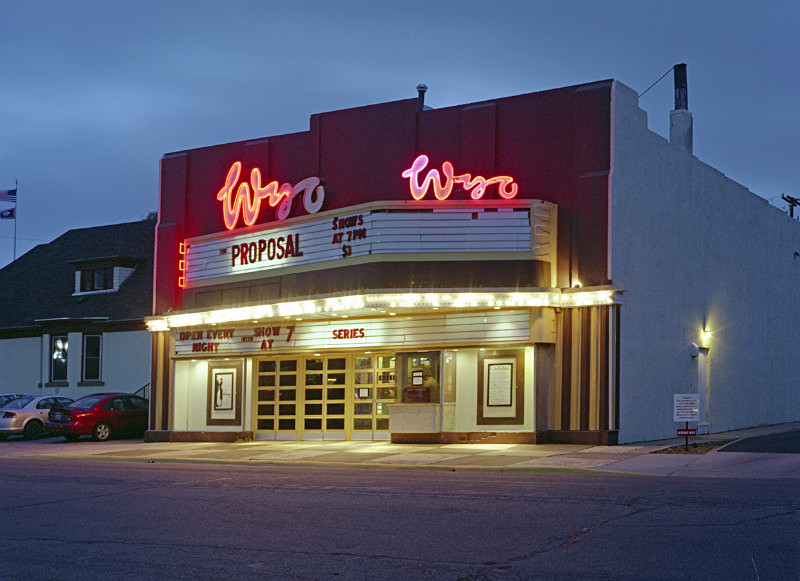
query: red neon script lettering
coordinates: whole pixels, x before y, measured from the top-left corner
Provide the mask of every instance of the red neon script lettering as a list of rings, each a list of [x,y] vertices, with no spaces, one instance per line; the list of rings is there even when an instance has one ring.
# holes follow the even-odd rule
[[[426,155],[420,155],[414,161],[411,167],[402,172],[402,177],[409,179],[409,186],[412,198],[416,200],[420,200],[425,197],[431,185],[433,185],[434,195],[437,200],[445,200],[451,195],[454,184],[460,184],[465,190],[470,191],[470,197],[474,200],[480,199],[484,196],[486,188],[494,184],[498,185],[498,195],[504,199],[513,199],[518,194],[518,185],[513,182],[513,178],[508,176],[498,176],[487,179],[481,176],[473,177],[469,174],[454,175],[454,171],[452,163],[445,161],[442,166],[442,173],[435,169],[429,170],[420,184],[419,175],[427,166],[429,159]],[[440,175],[444,175],[444,181],[442,182]]]
[[[255,167],[251,172],[250,183],[245,182],[239,183],[242,170],[242,163],[238,161],[231,166],[222,189],[216,194],[216,199],[222,202],[223,219],[226,227],[229,231],[235,228],[241,213],[245,225],[250,226],[255,223],[261,209],[261,201],[266,199],[270,207],[277,207],[276,219],[283,220],[290,214],[293,200],[300,192],[304,192],[303,201],[307,213],[316,213],[323,207],[325,192],[320,178],[314,177],[308,178],[293,186],[287,183],[279,185],[276,180],[262,186],[261,170]]]

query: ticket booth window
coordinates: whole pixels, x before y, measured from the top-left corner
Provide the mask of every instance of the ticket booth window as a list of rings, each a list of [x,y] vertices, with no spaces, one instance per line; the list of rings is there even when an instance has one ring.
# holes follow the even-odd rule
[[[402,354],[404,382],[402,396],[402,403],[441,403],[440,351]]]

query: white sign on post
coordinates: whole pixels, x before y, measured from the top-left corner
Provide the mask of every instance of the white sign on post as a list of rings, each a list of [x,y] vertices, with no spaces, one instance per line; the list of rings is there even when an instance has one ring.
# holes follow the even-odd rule
[[[699,422],[699,394],[674,394],[674,421],[679,422]]]

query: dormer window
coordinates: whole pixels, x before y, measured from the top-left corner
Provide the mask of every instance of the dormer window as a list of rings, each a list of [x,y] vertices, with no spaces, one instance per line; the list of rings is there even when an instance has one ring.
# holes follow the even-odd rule
[[[116,292],[134,271],[138,261],[137,259],[115,256],[71,261],[75,267],[75,278],[74,295]]]
[[[104,290],[110,290],[114,288],[114,267],[105,267],[103,268],[89,269],[80,271],[80,292],[88,292]]]

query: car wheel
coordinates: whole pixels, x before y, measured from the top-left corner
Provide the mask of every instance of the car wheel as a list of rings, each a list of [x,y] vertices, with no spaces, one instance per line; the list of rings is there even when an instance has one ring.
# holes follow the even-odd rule
[[[93,432],[93,438],[98,441],[105,441],[111,438],[112,432],[111,425],[105,422],[101,422],[94,427]]]
[[[31,440],[39,438],[43,432],[43,425],[40,421],[36,420],[30,420],[25,426],[23,430],[23,435],[26,440]]]
[[[76,434],[64,434],[64,438],[69,442],[74,442],[78,440],[80,436]]]

